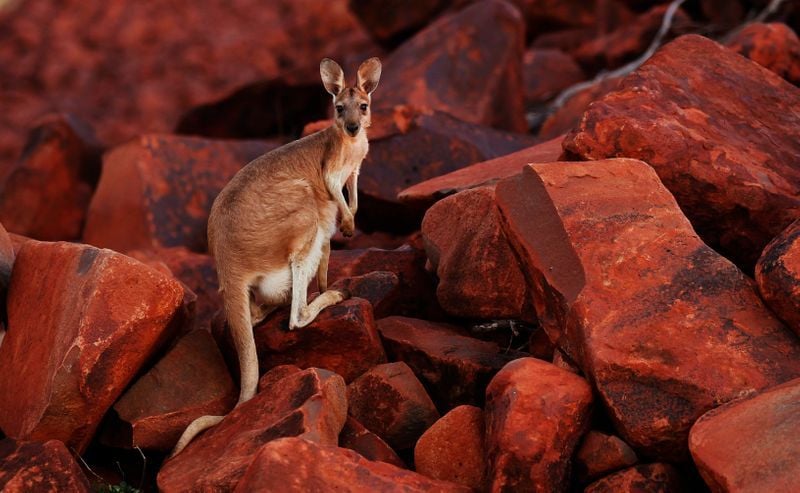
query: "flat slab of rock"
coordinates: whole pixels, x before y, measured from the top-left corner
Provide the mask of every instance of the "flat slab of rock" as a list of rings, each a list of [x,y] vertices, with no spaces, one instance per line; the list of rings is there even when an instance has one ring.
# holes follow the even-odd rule
[[[800,378],[779,386],[775,387],[746,400],[734,402],[711,411],[699,419],[692,428],[689,440],[690,450],[702,476],[713,492],[763,492],[792,491],[797,488],[800,475],[800,464],[797,460],[800,451]]]
[[[566,491],[569,484],[568,472],[570,459],[579,440],[589,424],[592,400],[592,389],[583,378],[546,362],[532,358],[521,358],[508,364],[495,376],[487,389],[485,413],[488,466],[488,479],[491,491],[517,491],[552,492]]]
[[[229,491],[235,487],[261,447],[268,442],[283,437],[300,436],[324,445],[335,446],[346,418],[347,404],[344,381],[341,377],[325,370],[309,369],[297,372],[282,366],[280,370],[282,378],[277,378],[262,386],[262,390],[252,399],[237,407],[216,426],[198,436],[179,454],[165,463],[158,475],[158,489],[166,493],[175,492],[220,490]]]
[[[482,404],[486,387],[493,376],[507,363],[519,356],[517,352],[506,352],[495,343],[469,337],[455,327],[450,325],[405,317],[389,317],[378,321],[378,327],[388,355],[392,360],[405,362],[431,391],[434,398],[444,408],[449,409],[460,404]]]
[[[520,176],[498,183],[497,199],[505,221],[507,232],[521,259],[534,292],[540,322],[549,335],[593,383],[621,437],[636,450],[659,459],[681,460],[688,457],[687,438],[690,425],[706,411],[723,403],[800,376],[800,341],[761,303],[751,279],[701,241],[651,167],[638,160],[616,159],[581,163],[559,163],[532,165]]]
[[[339,446],[345,448],[351,449],[370,461],[377,461],[389,463],[402,468],[406,468],[405,463],[389,445],[377,435],[367,429],[351,416],[348,416],[339,438]]]
[[[88,493],[93,491],[88,481],[80,467],[63,443],[57,440],[42,442],[31,441],[19,442],[7,438],[0,440],[0,490],[6,493],[25,493],[29,492],[56,493]]]
[[[78,244],[29,241],[23,244],[16,258],[8,301],[8,332],[0,349],[0,366],[4,369],[0,382],[0,427],[8,436],[18,439],[59,439],[80,454],[88,445],[101,419],[153,354],[174,334],[177,324],[184,322],[178,315],[184,296],[183,288],[177,281],[130,258],[112,251]]]
[[[772,71],[795,85],[800,85],[800,40],[795,32],[787,25],[780,23],[751,23],[746,26],[726,43],[727,47]]]
[[[751,269],[766,244],[800,215],[800,168],[795,165],[800,159],[800,114],[792,109],[800,106],[800,90],[776,74],[708,39],[695,35],[686,35],[664,46],[645,64],[622,81],[618,89],[593,104],[563,144],[568,155],[588,160],[621,157],[641,159],[652,166],[704,240],[746,269]]]
[[[762,297],[766,303],[794,332],[800,336],[800,219],[792,224],[768,244],[756,265],[755,278]]]
[[[593,483],[584,489],[584,493],[638,493],[642,492],[653,493],[680,493],[687,491],[677,470],[669,464],[657,463],[632,467],[608,476]]]
[[[469,489],[458,485],[428,478],[422,475],[382,462],[371,462],[351,450],[330,446],[324,446],[299,438],[282,438],[265,445],[254,459],[235,491],[241,493],[256,491],[281,493],[317,491],[330,491],[428,493],[469,492]]]
[[[207,220],[214,199],[235,173],[253,159],[276,146],[265,142],[212,140],[192,137],[153,134],[145,135],[113,149],[104,156],[102,175],[88,211],[83,237],[84,242],[124,252],[132,250],[165,247],[184,246],[193,251],[204,252],[207,248]]]

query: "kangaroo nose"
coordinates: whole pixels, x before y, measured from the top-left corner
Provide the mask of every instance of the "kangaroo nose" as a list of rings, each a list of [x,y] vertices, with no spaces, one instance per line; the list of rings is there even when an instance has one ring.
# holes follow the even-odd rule
[[[356,133],[359,129],[359,125],[357,124],[348,123],[346,126],[347,131],[352,135],[355,135]]]

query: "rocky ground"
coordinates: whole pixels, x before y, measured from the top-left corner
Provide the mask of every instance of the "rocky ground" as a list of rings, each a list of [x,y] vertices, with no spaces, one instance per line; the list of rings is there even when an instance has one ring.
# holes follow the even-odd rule
[[[664,28],[661,48],[642,65],[629,65],[650,47],[672,2],[637,0],[514,0],[202,2],[21,1],[0,3],[0,324],[0,488],[4,491],[287,491],[786,492],[800,489],[800,42],[800,5],[793,1],[684,1]],[[262,375],[257,396],[236,409],[238,369],[206,243],[206,222],[211,203],[224,185],[249,159],[327,124],[330,103],[319,81],[318,62],[324,55],[339,59],[348,74],[368,55],[383,58],[383,78],[374,97],[370,152],[362,168],[356,236],[334,239],[329,271],[332,288],[347,288],[354,297],[323,312],[309,328],[288,332],[288,310],[278,310],[254,329]],[[186,425],[200,415],[229,414],[172,460],[166,457]]]

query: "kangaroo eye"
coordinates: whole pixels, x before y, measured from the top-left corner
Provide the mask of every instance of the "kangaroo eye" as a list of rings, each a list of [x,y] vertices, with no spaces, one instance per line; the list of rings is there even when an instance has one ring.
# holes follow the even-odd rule
[[[344,106],[342,105],[336,105],[336,110],[338,114],[341,114],[343,112],[344,108]]]
[[[366,111],[368,107],[368,105],[366,104],[361,104],[360,108],[362,111]]]

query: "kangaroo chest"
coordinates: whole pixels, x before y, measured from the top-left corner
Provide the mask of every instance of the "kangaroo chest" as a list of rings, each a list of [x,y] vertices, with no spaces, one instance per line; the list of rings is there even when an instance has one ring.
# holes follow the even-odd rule
[[[352,142],[345,143],[332,153],[326,166],[327,179],[337,189],[341,189],[345,184],[348,177],[354,173],[358,173],[361,163],[366,155],[368,150],[368,142],[362,133],[362,137]]]

